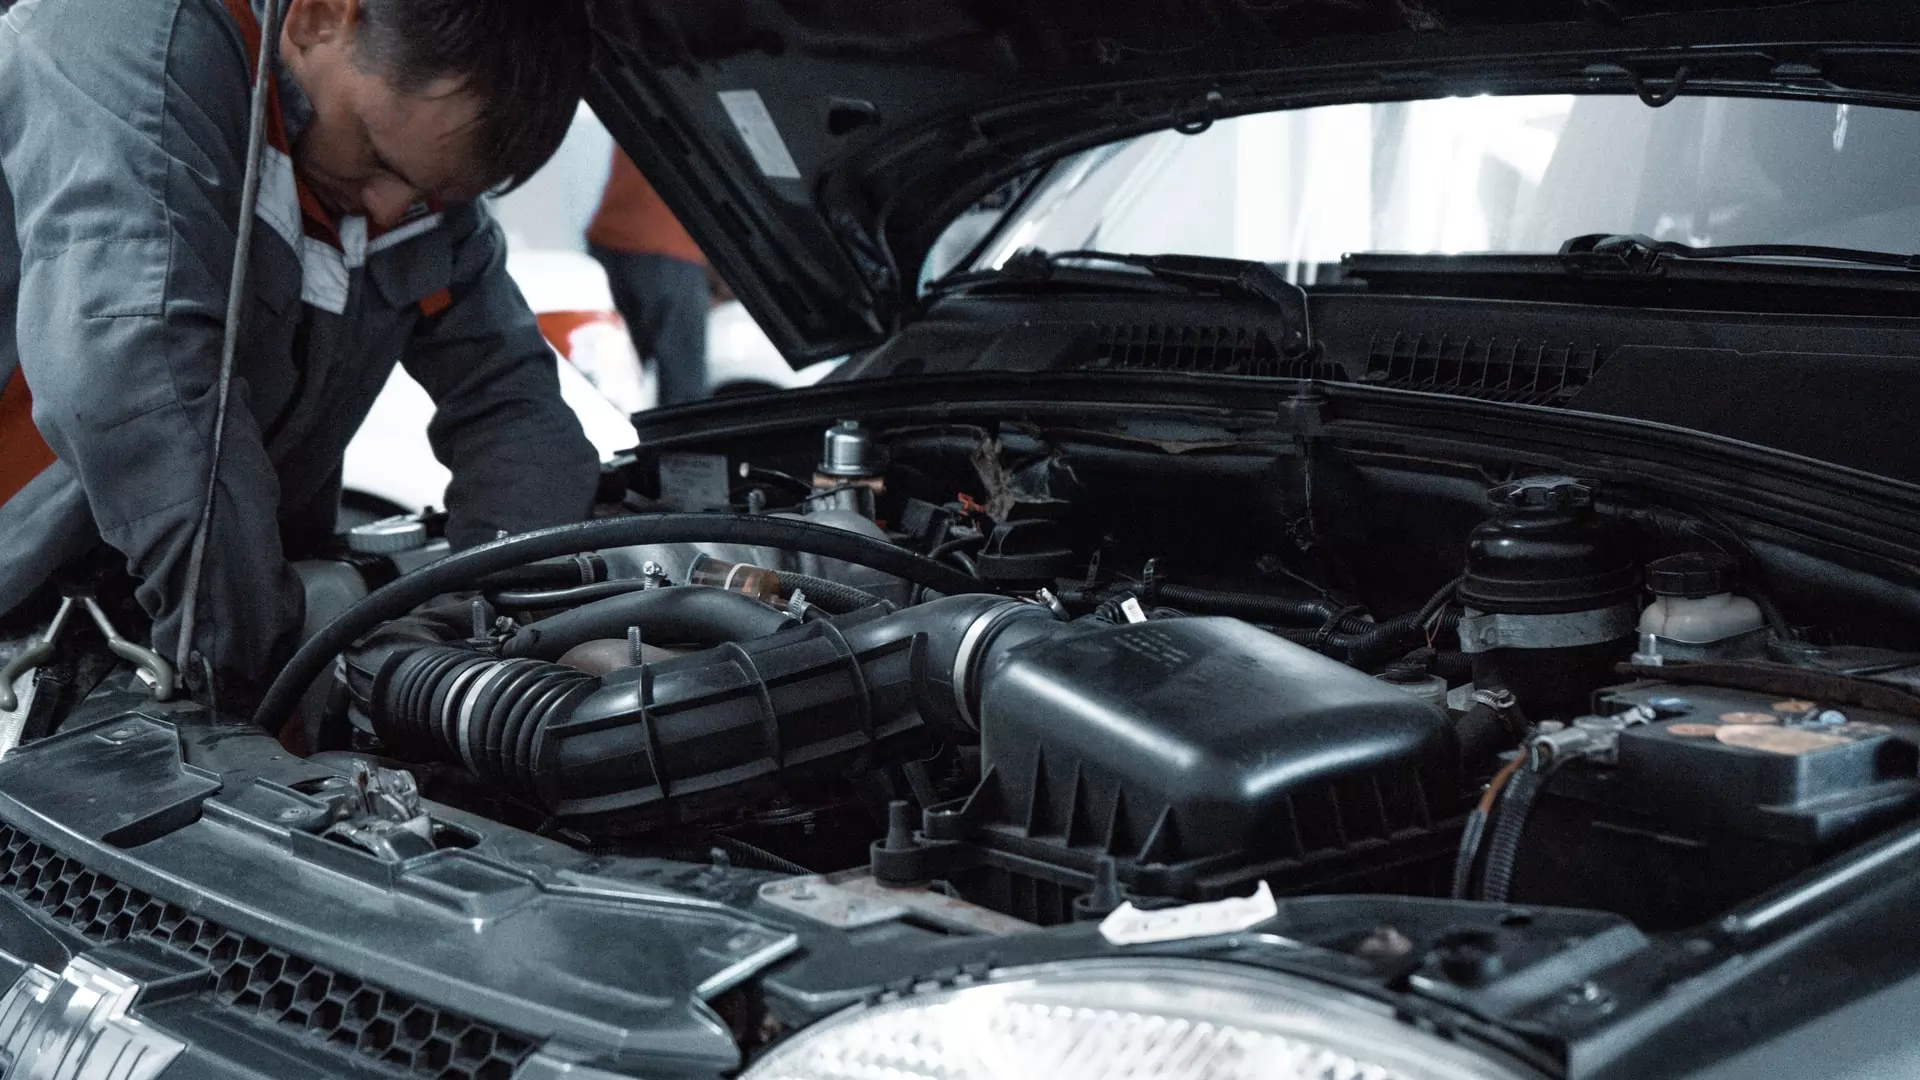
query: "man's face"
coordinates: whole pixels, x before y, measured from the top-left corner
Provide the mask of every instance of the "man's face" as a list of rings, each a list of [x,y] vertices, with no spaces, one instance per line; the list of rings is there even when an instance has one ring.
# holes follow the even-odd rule
[[[454,203],[478,197],[486,187],[471,159],[471,132],[480,104],[453,79],[439,79],[404,94],[372,64],[357,63],[359,0],[290,0],[280,53],[289,72],[311,100],[315,115],[291,153],[301,180],[327,210],[337,216],[365,215],[376,229],[395,226],[415,203],[429,196]]]

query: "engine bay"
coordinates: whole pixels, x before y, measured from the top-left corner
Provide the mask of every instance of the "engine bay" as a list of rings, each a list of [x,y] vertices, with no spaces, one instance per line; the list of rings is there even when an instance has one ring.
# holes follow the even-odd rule
[[[360,521],[333,550],[299,564],[315,630],[257,704],[155,700],[140,667],[81,622],[19,689],[17,744],[0,761],[0,889],[33,912],[48,973],[91,949],[172,980],[171,1008],[239,1023],[250,1059],[261,1023],[342,1067],[376,1058],[396,1074],[503,1080],[596,1061],[618,1075],[728,1075],[844,1009],[1054,963],[1222,960],[1338,986],[1547,1075],[1614,1075],[1723,1052],[1668,1016],[1693,993],[1732,1003],[1742,1032],[1813,1008],[1835,955],[1859,978],[1896,977],[1910,960],[1879,928],[1908,906],[1903,875],[1920,843],[1920,609],[1894,544],[1837,514],[1848,493],[1728,500],[1718,464],[1652,476],[1647,456],[1537,451],[1543,431],[1427,433],[1304,400],[1269,411],[1129,404],[1103,419],[1085,401],[837,407],[726,430],[708,417],[608,470],[595,520],[448,553],[429,514]],[[103,603],[95,625],[132,627],[123,607]],[[1608,1042],[1643,1021],[1663,1036]]]
[[[1607,484],[1554,473],[1370,464],[1351,456],[1089,439],[1009,425],[886,428],[847,419],[815,434],[717,453],[651,454],[626,466],[618,521],[726,524],[737,539],[610,545],[498,569],[354,636],[320,715],[304,716],[315,749],[415,775],[427,797],[591,851],[699,863],[714,859],[790,877],[763,898],[802,916],[857,896],[963,912],[1000,929],[1100,920],[1126,902],[1142,909],[1246,895],[1263,881],[1277,896],[1372,893],[1601,909],[1656,930],[1699,924],[1912,817],[1916,806],[1914,657],[1840,641],[1812,581],[1788,579],[1719,515],[1640,500]]]

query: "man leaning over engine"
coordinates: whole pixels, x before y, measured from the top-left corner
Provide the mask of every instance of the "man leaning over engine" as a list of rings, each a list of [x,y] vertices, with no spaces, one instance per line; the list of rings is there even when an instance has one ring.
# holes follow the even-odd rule
[[[398,362],[437,402],[429,434],[436,455],[451,468],[449,538],[458,546],[586,516],[597,479],[597,458],[560,396],[553,358],[506,270],[504,237],[476,198],[524,179],[554,152],[576,110],[591,48],[583,0],[288,0],[269,97],[266,142],[239,346],[194,639],[234,712],[297,644],[304,598],[288,557],[333,530],[345,447]],[[105,553],[126,569],[161,656],[175,656],[194,535],[206,501],[223,332],[246,158],[250,91],[265,9],[246,0],[19,0],[0,19],[0,433],[0,614],[37,612],[62,570]]]

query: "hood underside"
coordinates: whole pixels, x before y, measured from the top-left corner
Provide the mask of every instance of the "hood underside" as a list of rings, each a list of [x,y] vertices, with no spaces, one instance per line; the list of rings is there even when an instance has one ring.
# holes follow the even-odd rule
[[[1903,107],[1920,106],[1920,23],[1903,0],[1118,0],[1097,4],[984,0],[594,0],[601,41],[589,102],[688,227],[770,337],[796,364],[877,344],[911,316],[919,267],[945,223],[999,185],[1065,153],[1142,133],[1253,112],[1338,102],[1404,100],[1483,92],[1784,94]]]

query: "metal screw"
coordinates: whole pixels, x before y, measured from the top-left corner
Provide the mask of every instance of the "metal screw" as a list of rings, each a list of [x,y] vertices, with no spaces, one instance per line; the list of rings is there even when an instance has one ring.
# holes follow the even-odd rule
[[[803,879],[795,884],[790,894],[790,899],[804,901],[815,899],[815,895],[810,880]]]
[[[1819,713],[1816,719],[1817,723],[1824,725],[1842,725],[1848,722],[1847,715],[1837,710],[1828,709]]]
[[[306,816],[306,811],[300,808],[294,807],[289,807],[279,811],[276,816],[278,820],[285,821],[293,821],[298,820]]]

